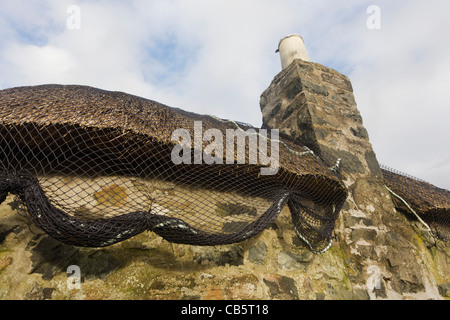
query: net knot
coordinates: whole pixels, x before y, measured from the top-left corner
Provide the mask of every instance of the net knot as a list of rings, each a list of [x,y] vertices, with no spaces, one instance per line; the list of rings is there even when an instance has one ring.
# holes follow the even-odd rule
[[[14,195],[19,195],[23,194],[24,190],[34,184],[38,184],[37,179],[30,175],[24,174],[17,173],[13,174],[4,174],[0,175],[0,204],[4,201],[9,193],[16,194]]]

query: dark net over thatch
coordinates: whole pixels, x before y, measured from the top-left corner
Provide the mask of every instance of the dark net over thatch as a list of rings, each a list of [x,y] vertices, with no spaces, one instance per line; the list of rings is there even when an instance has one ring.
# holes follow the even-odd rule
[[[233,243],[255,236],[271,224],[286,204],[290,210],[295,231],[315,252],[322,252],[329,247],[336,219],[347,195],[346,188],[337,176],[306,148],[282,138],[279,144],[279,170],[270,174],[262,174],[262,168],[270,168],[272,163],[258,155],[275,155],[276,137],[269,130],[266,151],[261,143],[263,132],[245,125],[209,116],[190,113],[138,97],[119,92],[111,92],[83,86],[41,85],[0,90],[0,203],[4,201],[8,193],[15,194],[20,205],[18,210],[49,235],[65,243],[80,246],[108,246],[149,230],[172,242],[199,245],[212,245]],[[227,145],[228,132],[248,132],[248,143],[243,156],[238,151],[238,139]],[[258,137],[258,153],[253,152],[250,143],[251,137]],[[174,155],[184,155],[181,163],[174,161]],[[183,138],[173,138],[174,132],[183,132]],[[208,161],[201,158],[203,151],[211,156]]]
[[[431,184],[388,167],[382,167],[384,182],[394,196],[392,198],[395,205],[398,210],[415,214],[417,218],[423,221],[431,230],[437,238],[450,243],[450,191],[439,188]]]

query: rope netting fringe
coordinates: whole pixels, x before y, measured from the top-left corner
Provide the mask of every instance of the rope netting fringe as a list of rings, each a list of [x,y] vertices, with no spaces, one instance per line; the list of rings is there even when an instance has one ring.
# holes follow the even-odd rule
[[[450,191],[439,188],[425,181],[383,165],[381,167],[385,184],[387,189],[393,196],[392,198],[397,209],[406,212],[410,212],[425,226],[427,230],[431,232],[434,237],[445,242],[450,242]]]
[[[111,92],[83,86],[41,85],[0,90],[0,203],[4,201],[8,193],[15,194],[19,205],[19,213],[26,216],[43,231],[62,242],[78,246],[101,247],[119,242],[149,230],[171,242],[198,245],[214,245],[238,242],[255,236],[272,224],[287,203],[295,230],[313,251],[319,253],[329,248],[335,223],[347,195],[347,190],[336,172],[336,168],[330,169],[309,149],[290,139],[243,124],[210,116],[194,114],[160,104],[156,102],[119,92]],[[239,153],[239,138],[233,139],[231,145],[226,143],[227,133],[248,132],[244,154]],[[271,169],[274,162],[279,167],[273,174],[262,174],[263,170]],[[177,139],[172,139],[175,132],[182,134]],[[256,137],[256,144],[252,144],[252,137]]]

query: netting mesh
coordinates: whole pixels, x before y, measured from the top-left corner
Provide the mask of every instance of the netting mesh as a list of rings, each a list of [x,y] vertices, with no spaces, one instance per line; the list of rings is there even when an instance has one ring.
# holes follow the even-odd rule
[[[392,198],[397,209],[404,212],[413,213],[422,222],[428,227],[435,237],[446,242],[450,242],[450,191],[439,188],[429,183],[386,166],[382,166],[382,171],[385,184],[393,196]]]
[[[212,154],[217,161],[213,164],[197,161],[199,147],[195,149],[195,142],[200,140],[200,149],[206,151],[214,140],[198,138],[198,122],[204,134],[209,128],[226,135],[228,129],[249,132],[256,129],[242,124],[187,112],[124,93],[106,91],[84,86],[43,85],[0,90],[0,203],[9,192],[15,194],[20,206],[19,211],[52,237],[71,245],[100,247],[116,243],[148,230],[152,231],[171,242],[199,245],[213,245],[239,242],[254,236],[270,226],[285,205],[289,206],[295,231],[315,252],[322,252],[329,247],[336,219],[347,195],[346,189],[339,177],[308,149],[283,137],[279,146],[279,171],[273,175],[262,175],[260,169],[270,167],[248,145],[243,156],[238,153],[238,138],[233,144],[233,149],[222,140],[222,153],[215,149]],[[173,160],[173,152],[176,146],[186,145],[183,139],[174,142],[172,135],[177,130],[185,130],[194,141],[189,145],[190,160],[176,165]],[[267,150],[278,140],[272,139],[269,132]],[[262,145],[257,143],[257,150],[261,152]]]

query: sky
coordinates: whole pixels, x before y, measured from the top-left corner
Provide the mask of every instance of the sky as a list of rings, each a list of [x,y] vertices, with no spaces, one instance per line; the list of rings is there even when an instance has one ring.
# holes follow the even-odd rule
[[[275,53],[280,39],[289,34],[298,33],[303,37],[310,59],[345,74],[351,79],[356,100],[375,152],[380,163],[425,180],[442,188],[450,189],[450,25],[450,0],[408,0],[384,1],[344,0],[136,0],[123,1],[40,0],[0,0],[0,88],[51,83],[88,85],[107,90],[123,91],[189,111],[249,123],[258,127],[263,123],[258,99],[281,69],[280,56]]]

